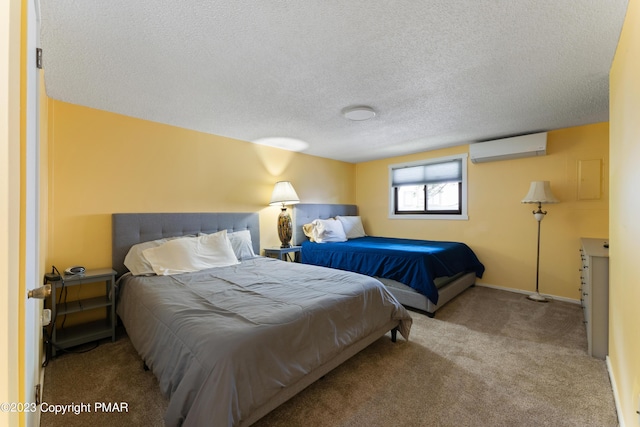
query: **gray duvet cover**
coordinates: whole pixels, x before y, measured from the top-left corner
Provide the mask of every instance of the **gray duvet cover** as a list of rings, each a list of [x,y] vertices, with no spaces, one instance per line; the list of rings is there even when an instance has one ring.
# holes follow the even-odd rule
[[[353,343],[367,336],[395,319],[400,321],[399,332],[407,339],[412,322],[409,314],[377,280],[359,274],[259,257],[233,266],[171,276],[136,277],[124,276],[119,283],[119,301],[117,311],[135,348],[158,379],[162,392],[170,399],[165,419],[167,426],[238,425],[283,388],[294,383]]]

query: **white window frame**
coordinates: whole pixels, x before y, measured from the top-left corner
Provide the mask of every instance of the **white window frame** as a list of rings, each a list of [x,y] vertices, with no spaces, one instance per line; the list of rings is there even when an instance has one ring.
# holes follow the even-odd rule
[[[389,201],[388,203],[390,219],[405,219],[438,220],[468,220],[467,207],[467,165],[468,153],[464,153],[456,155],[427,159],[411,162],[388,165],[388,172]],[[446,162],[452,160],[461,160],[462,173],[461,194],[461,214],[396,214],[394,205],[395,201],[394,193],[394,189],[392,181],[393,177],[393,170],[406,167],[419,166]]]

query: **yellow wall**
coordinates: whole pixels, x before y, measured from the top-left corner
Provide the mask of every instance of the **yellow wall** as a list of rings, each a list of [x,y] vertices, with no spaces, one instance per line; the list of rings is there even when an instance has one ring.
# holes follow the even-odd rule
[[[20,327],[24,328],[24,321],[19,316],[19,305],[24,303],[23,295],[19,295],[20,231],[20,141],[22,132],[20,120],[21,98],[21,12],[22,4],[20,0],[0,1],[0,86],[0,173],[0,402],[22,402],[20,390],[24,385],[24,373],[19,371],[19,337]],[[0,425],[17,425],[23,418],[17,413],[0,411]]]
[[[578,250],[580,237],[608,237],[608,123],[601,123],[549,132],[546,156],[475,164],[468,162],[468,220],[404,220],[388,218],[388,165],[468,152],[468,145],[399,157],[357,164],[356,198],[367,233],[374,235],[461,241],[467,243],[477,254],[486,267],[486,272],[480,282],[488,285],[528,291],[535,291],[537,224],[532,214],[534,205],[520,203],[533,180],[549,180],[554,194],[562,203],[542,206],[548,213],[541,226],[540,293],[579,300],[579,261]],[[599,200],[578,200],[578,161],[602,159],[602,194]]]
[[[611,200],[610,205],[611,218],[610,227],[611,244],[610,291],[609,358],[622,414],[621,426],[640,426],[640,415],[635,413],[640,404],[640,282],[638,278],[638,243],[640,239],[640,223],[638,216],[640,205],[638,190],[640,183],[640,121],[640,11],[640,1],[630,0],[620,40],[610,73]]]
[[[111,236],[110,213],[122,212],[257,211],[261,215],[262,247],[279,245],[275,226],[278,208],[267,206],[274,183],[281,179],[292,181],[302,201],[309,203],[358,203],[368,233],[377,235],[463,241],[474,249],[487,269],[481,282],[489,285],[530,291],[535,289],[536,223],[531,212],[535,206],[520,203],[532,180],[550,180],[555,194],[562,203],[543,207],[549,212],[542,225],[540,292],[578,300],[579,237],[606,237],[608,233],[608,124],[604,123],[549,132],[547,156],[468,165],[469,187],[469,221],[415,220],[388,220],[388,165],[403,162],[467,152],[469,147],[463,146],[354,165],[229,139],[51,100],[48,104],[49,122],[48,243],[46,263],[62,269],[75,264],[96,268],[110,265]],[[600,200],[577,200],[578,160],[603,159],[603,191]]]
[[[26,214],[26,187],[27,183],[26,176],[27,164],[26,160],[27,138],[27,84],[28,80],[27,73],[27,62],[25,56],[27,53],[27,4],[24,0],[22,3],[21,48],[22,56],[20,65],[22,69],[20,73],[21,77],[20,87],[21,93],[20,100],[21,104],[20,115],[21,125],[20,158],[20,259],[18,293],[23,296],[26,292]],[[19,359],[18,372],[20,373],[19,384],[19,392],[20,396],[25,396],[26,369],[25,326],[25,321],[19,321],[18,337]],[[18,307],[20,319],[25,319],[25,304],[24,300],[20,300]],[[23,424],[24,416],[21,416],[20,424]]]
[[[355,203],[354,165],[258,145],[105,112],[52,100],[49,104],[49,207],[47,263],[61,269],[78,264],[91,268],[111,266],[111,214],[117,212],[178,212],[233,211],[260,212],[261,246],[280,246],[275,224],[280,208],[268,206],[274,183],[279,180],[291,180],[302,202]]]

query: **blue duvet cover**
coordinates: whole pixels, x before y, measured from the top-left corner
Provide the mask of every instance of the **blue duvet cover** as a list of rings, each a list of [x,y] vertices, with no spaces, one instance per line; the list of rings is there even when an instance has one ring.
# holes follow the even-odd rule
[[[301,259],[302,263],[317,265],[355,272],[367,275],[391,279],[405,284],[426,296],[435,305],[438,301],[438,292],[433,278],[444,276],[452,276],[461,272],[475,272],[477,277],[482,277],[485,268],[472,250],[465,243],[378,237],[368,236],[349,240],[345,242],[317,243],[306,241],[302,243]]]

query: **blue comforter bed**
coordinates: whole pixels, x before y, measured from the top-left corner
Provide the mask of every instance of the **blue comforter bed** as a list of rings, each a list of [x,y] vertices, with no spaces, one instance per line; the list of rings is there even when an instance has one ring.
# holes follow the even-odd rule
[[[391,279],[405,284],[426,296],[435,305],[438,301],[438,291],[434,283],[435,277],[452,276],[461,272],[475,272],[477,277],[482,277],[485,268],[471,249],[465,243],[392,238],[368,236],[349,240],[345,242],[317,243],[306,241],[302,243],[301,263],[317,265],[355,272],[367,275]]]

